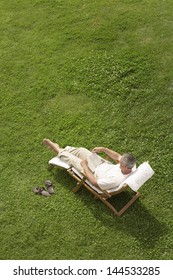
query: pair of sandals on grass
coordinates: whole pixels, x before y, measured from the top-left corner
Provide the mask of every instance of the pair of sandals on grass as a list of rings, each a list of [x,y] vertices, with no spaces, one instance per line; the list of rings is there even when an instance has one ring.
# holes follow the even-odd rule
[[[46,180],[44,183],[47,190],[45,190],[44,186],[43,188],[39,187],[38,186],[33,189],[33,192],[36,194],[42,195],[47,197],[54,193],[54,190],[52,182],[50,180]]]

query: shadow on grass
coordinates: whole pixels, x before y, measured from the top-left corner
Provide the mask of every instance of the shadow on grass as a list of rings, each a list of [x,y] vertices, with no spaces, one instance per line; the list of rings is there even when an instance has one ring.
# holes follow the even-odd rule
[[[159,222],[155,216],[142,204],[142,199],[137,200],[121,217],[118,217],[113,214],[110,209],[99,200],[95,200],[90,192],[83,188],[76,194],[78,197],[87,207],[92,213],[93,216],[98,220],[105,226],[110,228],[113,230],[123,232],[130,235],[134,238],[140,243],[142,247],[147,248],[154,248],[160,238],[167,234],[168,229],[164,223]],[[68,185],[71,190],[71,186],[76,183],[68,174],[64,178],[65,170],[56,170],[56,172],[53,171],[53,175],[55,180],[63,182],[67,187]],[[130,194],[125,192],[111,198],[111,202],[118,210],[128,201]]]
[[[108,207],[99,200],[94,200],[92,195],[90,196],[90,200],[85,198],[86,195],[90,195],[88,191],[82,189],[78,195],[83,196],[79,199],[83,199],[84,203],[86,203],[88,208],[92,211],[94,217],[99,220],[103,225],[115,230],[115,234],[118,231],[122,232],[122,231],[136,239],[140,243],[143,248],[149,248],[149,249],[153,248],[157,245],[160,238],[164,236],[168,233],[168,229],[166,224],[162,223],[153,215],[150,212],[142,203],[142,199],[137,201],[120,217],[115,216]],[[120,204],[127,202],[127,197],[125,193],[121,193],[115,197],[111,198],[111,203],[119,209]]]

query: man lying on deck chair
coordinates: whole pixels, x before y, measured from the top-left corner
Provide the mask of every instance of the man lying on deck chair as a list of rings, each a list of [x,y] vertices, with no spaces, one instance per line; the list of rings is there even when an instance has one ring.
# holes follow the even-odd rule
[[[103,190],[115,188],[117,187],[131,174],[132,170],[136,163],[136,159],[133,155],[128,153],[121,155],[114,151],[104,147],[95,147],[91,152],[85,148],[77,148],[69,146],[62,148],[57,144],[48,139],[43,139],[43,143],[49,148],[63,161],[67,163],[75,168],[79,171],[83,171],[86,177],[94,186],[99,187]],[[95,155],[100,152],[104,152],[107,156],[116,162],[116,165],[106,160],[99,156],[98,157],[100,161],[98,165],[95,170],[91,170],[88,163],[88,159],[94,153]]]

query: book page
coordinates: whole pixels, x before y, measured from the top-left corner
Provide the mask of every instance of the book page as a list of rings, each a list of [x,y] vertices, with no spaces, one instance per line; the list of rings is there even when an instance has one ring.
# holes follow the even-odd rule
[[[103,161],[100,156],[99,157],[96,153],[92,153],[87,159],[89,168],[90,168],[93,173],[98,165],[99,166],[102,162],[103,164]]]

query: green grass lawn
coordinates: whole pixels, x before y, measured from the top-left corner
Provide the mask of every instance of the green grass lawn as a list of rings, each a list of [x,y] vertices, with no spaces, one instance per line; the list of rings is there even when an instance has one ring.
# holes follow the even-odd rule
[[[0,78],[0,111],[1,123],[0,142],[1,148],[0,159],[1,181],[0,216],[0,259],[78,259],[173,259],[173,178],[172,174],[173,112],[173,0],[162,1],[158,0],[101,0],[97,1],[81,0],[0,0],[0,59],[1,63]],[[120,218],[116,218],[105,205],[96,200],[84,189],[76,194],[72,192],[75,182],[62,170],[54,168],[51,173],[47,168],[47,162],[54,155],[42,145],[42,138],[49,138],[63,145],[85,146],[90,149],[96,146],[105,146],[122,153],[129,151],[135,154],[139,164],[148,159],[156,174],[141,189],[141,199],[137,202]],[[37,185],[43,186],[44,179],[51,179],[55,187],[55,194],[49,198],[35,195],[31,190]],[[122,203],[125,197],[120,194],[114,202]]]

